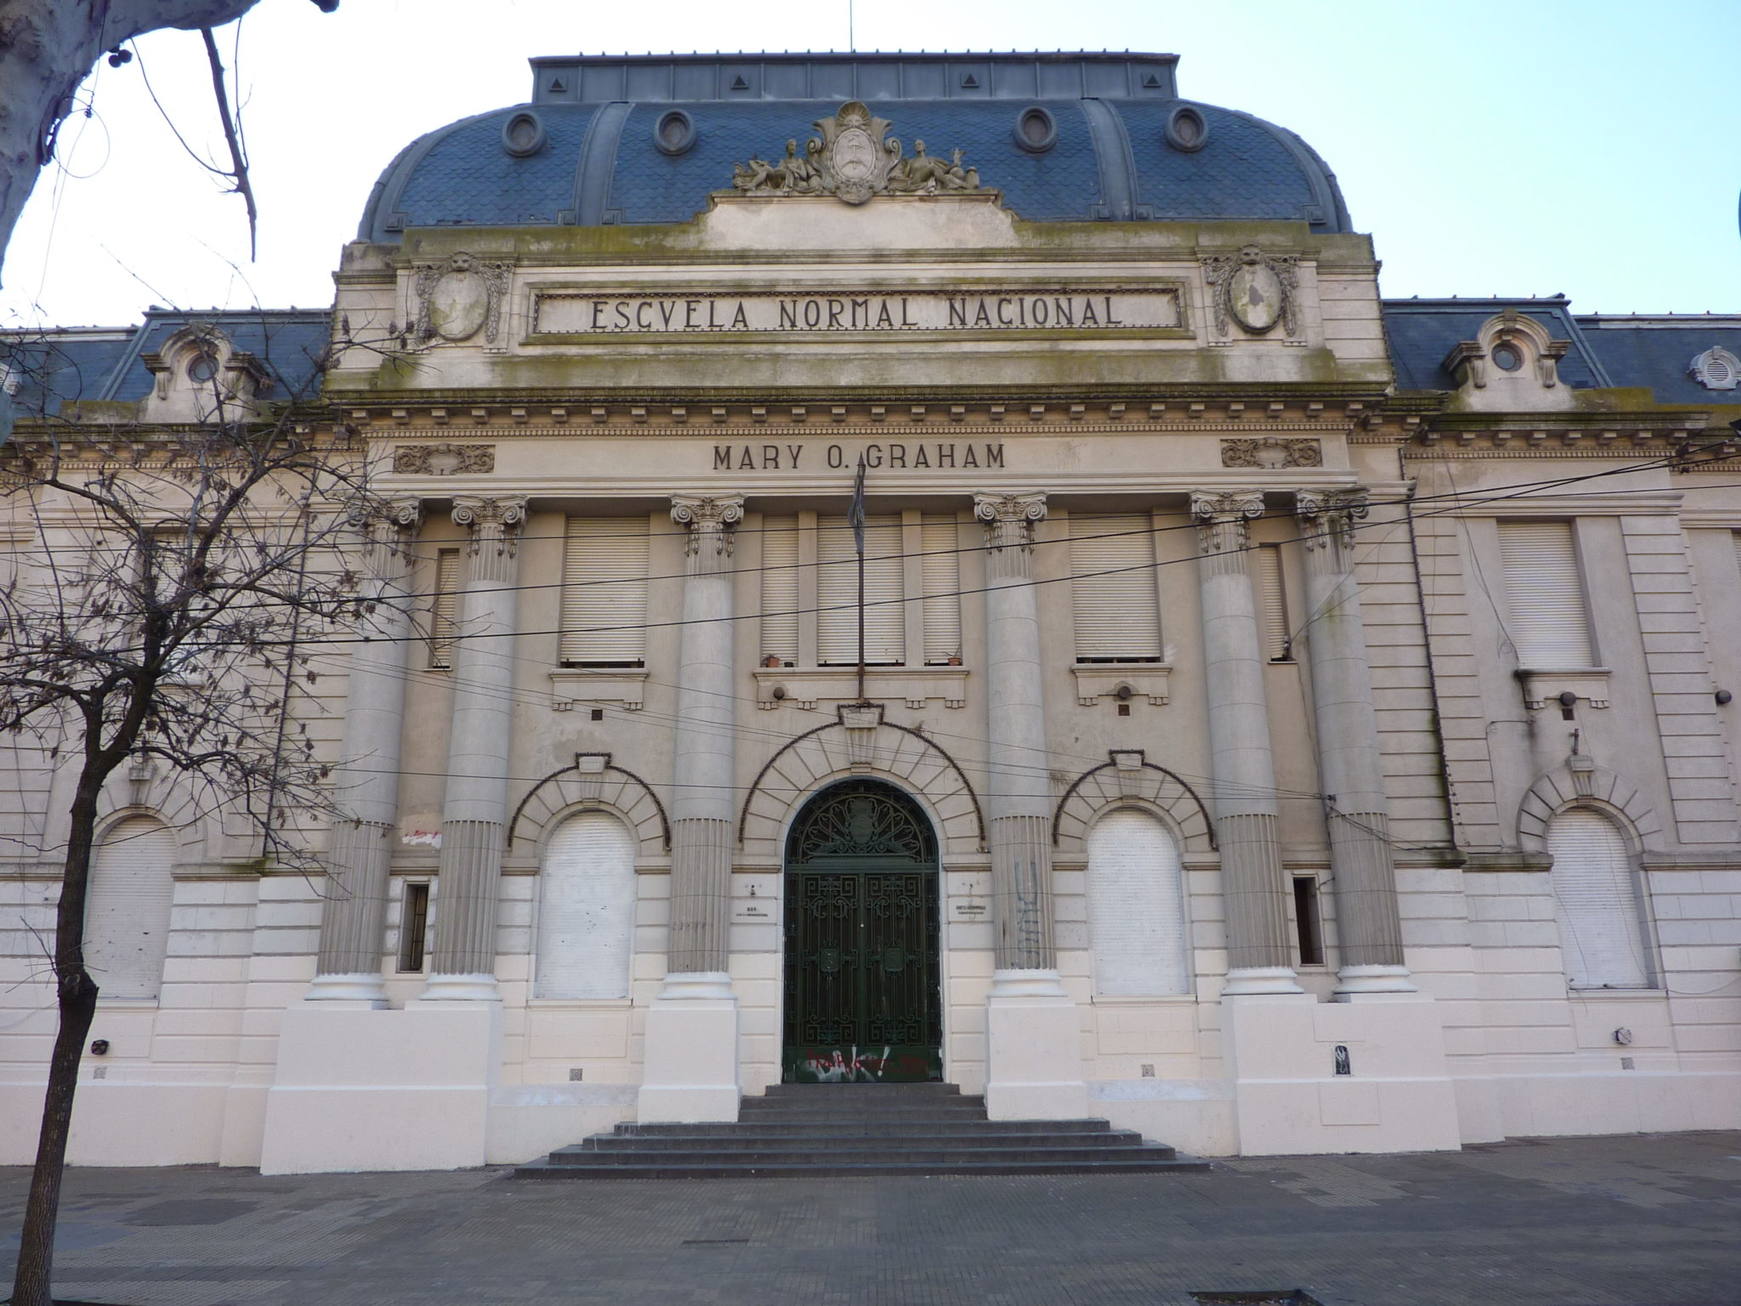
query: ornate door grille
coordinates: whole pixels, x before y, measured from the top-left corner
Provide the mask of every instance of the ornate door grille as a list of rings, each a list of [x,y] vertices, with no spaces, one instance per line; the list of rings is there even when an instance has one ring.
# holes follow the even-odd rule
[[[891,787],[874,781],[846,781],[821,792],[799,816],[788,839],[786,856],[784,1078],[789,1082],[907,1081],[941,1078],[941,1018],[937,851],[930,825],[913,801]]]

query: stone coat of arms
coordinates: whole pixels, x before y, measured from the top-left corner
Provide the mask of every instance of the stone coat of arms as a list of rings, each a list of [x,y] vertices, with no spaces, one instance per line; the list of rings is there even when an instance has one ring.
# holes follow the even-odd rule
[[[923,140],[914,140],[914,154],[905,157],[901,141],[889,135],[890,121],[874,116],[863,102],[853,101],[813,124],[820,135],[809,139],[802,155],[794,138],[787,141],[784,155],[777,162],[754,158],[734,166],[732,182],[735,192],[755,196],[830,195],[857,206],[880,194],[911,195],[982,191],[977,170],[964,166],[962,149],[955,149],[948,160],[927,154]]]

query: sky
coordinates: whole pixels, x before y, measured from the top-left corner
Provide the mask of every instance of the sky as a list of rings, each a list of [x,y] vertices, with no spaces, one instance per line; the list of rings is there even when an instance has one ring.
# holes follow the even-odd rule
[[[1300,133],[1338,174],[1356,229],[1374,235],[1385,296],[1569,295],[1577,312],[1741,312],[1741,106],[1735,58],[1741,47],[1741,0],[1425,3],[1421,0],[1338,0],[1334,3],[1004,0],[845,0],[586,4],[548,0],[346,0],[329,16],[305,0],[266,0],[218,41],[235,71],[261,219],[257,260],[250,261],[243,205],[183,150],[224,157],[199,35],[169,31],[139,39],[135,61],[89,78],[0,269],[0,327],[128,324],[152,303],[181,308],[323,306],[332,301],[331,276],[378,174],[412,138],[461,117],[527,99],[530,55],[735,50],[1123,49],[1178,53],[1181,95],[1258,114]]]

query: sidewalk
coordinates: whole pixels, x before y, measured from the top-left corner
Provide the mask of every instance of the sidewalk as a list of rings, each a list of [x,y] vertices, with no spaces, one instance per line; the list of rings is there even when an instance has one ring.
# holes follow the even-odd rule
[[[1507,1142],[1451,1154],[1232,1160],[1203,1175],[832,1180],[514,1182],[502,1171],[263,1178],[249,1170],[76,1170],[68,1174],[55,1286],[62,1298],[125,1306],[482,1304],[607,1303],[905,1306],[1195,1306],[1201,1294],[1301,1289],[1322,1306],[1681,1306],[1741,1303],[1741,1133]],[[0,1266],[8,1286],[28,1172],[0,1168]]]

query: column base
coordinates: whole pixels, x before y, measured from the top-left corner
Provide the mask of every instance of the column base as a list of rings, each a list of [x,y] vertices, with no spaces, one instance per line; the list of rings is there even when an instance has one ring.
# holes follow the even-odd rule
[[[741,1097],[738,1073],[738,1010],[729,974],[723,972],[671,972],[646,1014],[642,1082],[638,1095],[637,1118],[641,1123],[692,1123],[736,1121]]]
[[[1221,992],[1222,996],[1300,994],[1305,992],[1298,983],[1296,973],[1290,966],[1246,967],[1230,969],[1227,973]]]
[[[304,1001],[338,1002],[378,1009],[388,1007],[388,999],[382,975],[376,973],[317,974],[304,997]]]
[[[990,1119],[1079,1119],[1089,1115],[1087,1088],[1082,1069],[1080,1013],[1063,987],[1056,969],[1002,969],[995,971],[987,1001],[985,1105]]]
[[[495,976],[489,973],[459,974],[436,973],[430,976],[421,995],[409,1005],[419,1005],[430,1002],[472,1001],[477,1002],[500,1002],[500,994]]]
[[[1412,982],[1407,967],[1402,965],[1349,965],[1339,969],[1333,998],[1339,1002],[1355,1001],[1373,998],[1407,998],[1420,992]]]

